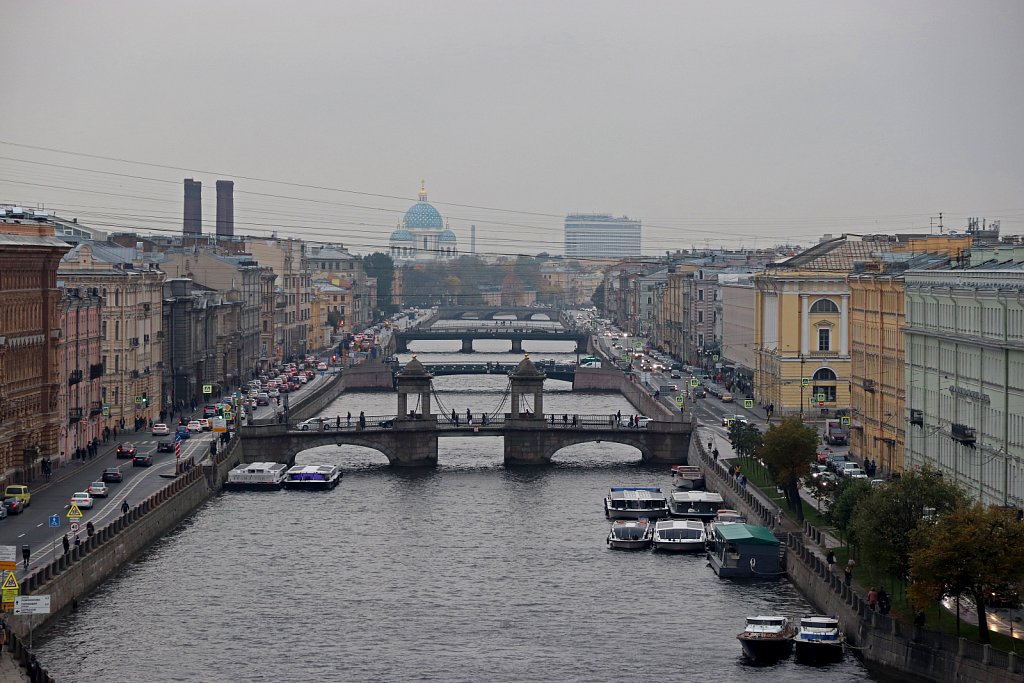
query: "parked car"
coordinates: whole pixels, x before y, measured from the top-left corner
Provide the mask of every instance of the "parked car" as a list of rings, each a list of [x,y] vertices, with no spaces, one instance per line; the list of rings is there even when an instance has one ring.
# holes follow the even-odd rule
[[[297,429],[305,431],[308,430],[321,430],[321,418],[310,418],[296,425]],[[328,430],[334,428],[334,423],[325,417],[323,420],[323,429]]]
[[[3,498],[14,498],[20,500],[27,508],[31,503],[31,494],[27,485],[8,485],[5,489]]]
[[[76,492],[71,496],[70,503],[80,508],[91,509],[94,504],[94,499],[86,490],[81,492]]]
[[[113,483],[119,483],[123,481],[123,474],[119,467],[105,468],[101,476],[102,482]]]
[[[165,424],[155,424],[152,429],[152,436],[165,436],[170,434],[170,428]]]
[[[134,457],[137,451],[136,447],[132,444],[119,444],[116,449],[116,458],[121,459]]]
[[[174,441],[170,440],[165,440],[158,442],[156,450],[159,454],[161,452],[174,453],[175,451],[175,445]]]
[[[153,458],[152,454],[138,454],[133,458],[132,463],[133,467],[145,466],[146,467],[153,465]]]
[[[21,514],[27,506],[23,501],[17,498],[5,498],[3,501],[3,505],[9,515]]]
[[[102,481],[95,481],[90,483],[89,487],[87,488],[87,492],[94,498],[99,497],[106,498],[109,492],[107,484]]]

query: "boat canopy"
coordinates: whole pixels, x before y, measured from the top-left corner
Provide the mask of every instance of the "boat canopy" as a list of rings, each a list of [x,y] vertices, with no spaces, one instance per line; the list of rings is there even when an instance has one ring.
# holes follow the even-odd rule
[[[676,527],[668,528],[658,529],[658,534],[660,538],[667,540],[700,540],[704,535],[704,531],[692,528],[683,528]]]
[[[642,540],[648,531],[649,527],[648,523],[636,523],[632,524],[617,524],[612,527],[611,533],[612,537],[618,540]]]
[[[661,493],[661,489],[657,487],[612,487],[610,492],[620,492],[639,491],[654,492]]]
[[[672,493],[673,500],[678,504],[689,503],[720,503],[724,502],[720,494],[715,492],[701,491],[677,491]]]
[[[726,524],[714,526],[716,535],[729,542],[741,545],[780,545],[779,541],[767,528],[749,524]]]

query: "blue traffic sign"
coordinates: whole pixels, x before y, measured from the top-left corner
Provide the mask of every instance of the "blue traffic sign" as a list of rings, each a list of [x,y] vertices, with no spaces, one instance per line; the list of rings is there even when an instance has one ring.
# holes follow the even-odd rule
[[[49,527],[60,527],[60,515],[53,515],[49,517]]]

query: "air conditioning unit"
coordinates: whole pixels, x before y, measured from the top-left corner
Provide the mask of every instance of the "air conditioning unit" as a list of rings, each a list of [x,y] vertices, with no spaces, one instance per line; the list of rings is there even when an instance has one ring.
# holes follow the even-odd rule
[[[131,341],[131,346],[135,347],[139,346],[139,338],[132,338]]]
[[[924,423],[922,410],[910,409],[910,416],[909,421],[911,425],[915,425],[923,428]]]
[[[151,304],[147,302],[146,302],[144,303],[143,304],[143,310],[147,312],[151,310]]]
[[[976,433],[974,428],[954,422],[951,426],[951,437],[956,441],[970,447],[975,447],[976,441]]]
[[[862,382],[862,386],[864,391],[872,393],[876,391],[875,385],[875,381],[871,379],[864,379]]]

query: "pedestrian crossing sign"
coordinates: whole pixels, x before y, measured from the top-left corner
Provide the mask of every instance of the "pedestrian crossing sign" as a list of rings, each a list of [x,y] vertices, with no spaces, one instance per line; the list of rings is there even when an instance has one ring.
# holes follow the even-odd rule
[[[204,384],[202,387],[202,393],[208,395],[213,393],[213,389],[211,384]]]
[[[827,399],[824,393],[818,393],[817,396],[817,401],[819,402],[823,402]]]
[[[696,378],[691,378],[690,381],[690,386],[693,387],[698,387],[699,385],[699,380]]]
[[[18,591],[20,587],[16,579],[14,572],[9,572],[2,586],[2,590],[6,591],[11,590]]]
[[[103,405],[101,409],[101,414],[106,417],[109,417],[110,413],[110,410],[109,405]]]
[[[844,425],[850,425],[851,420],[849,416],[844,416],[842,417],[841,418],[841,424]]]
[[[748,409],[752,409],[753,407],[753,400],[751,399],[745,399],[744,402],[744,408]]]
[[[685,400],[683,396],[680,395],[675,397],[675,401],[677,405],[677,406],[682,407],[684,404]]]
[[[82,519],[83,515],[77,504],[72,504],[67,514],[68,519]]]
[[[804,387],[808,386],[810,383],[810,378],[804,377],[805,378],[801,378],[801,386]]]

